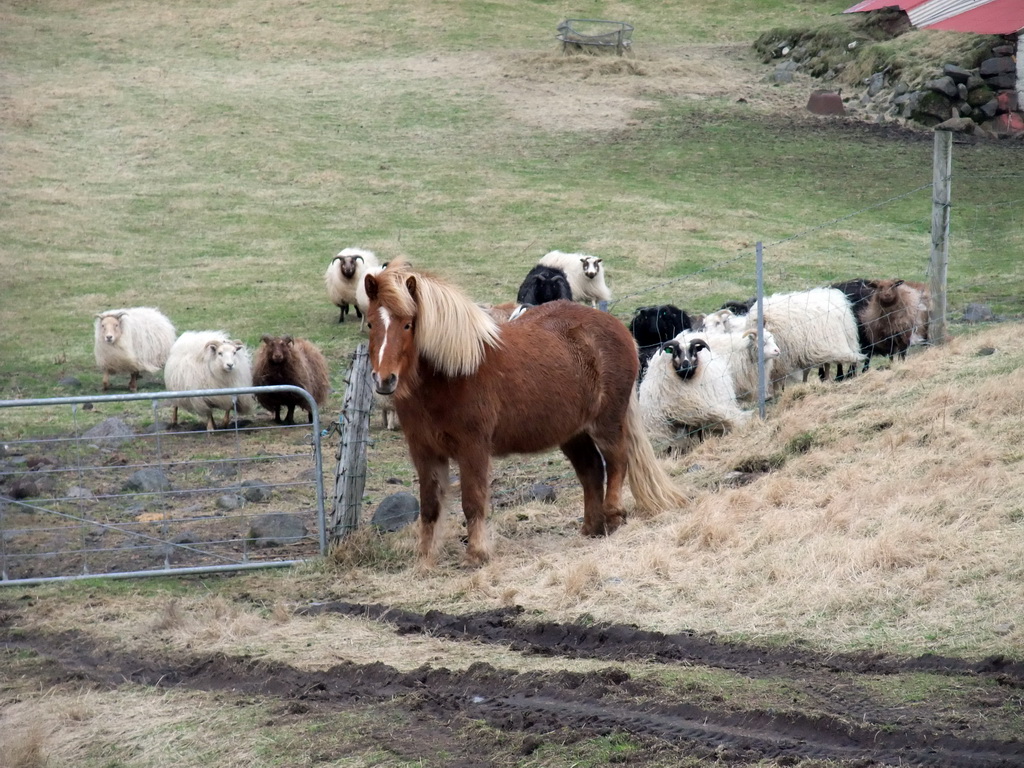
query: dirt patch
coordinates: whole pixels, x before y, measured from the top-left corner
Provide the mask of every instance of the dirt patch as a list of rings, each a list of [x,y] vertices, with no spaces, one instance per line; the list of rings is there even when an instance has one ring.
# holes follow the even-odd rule
[[[458,617],[432,612],[421,616],[386,606],[334,603],[311,606],[307,612],[335,612],[390,622],[398,633],[427,632],[462,640],[512,644],[522,652],[567,657],[590,655],[610,659],[653,659],[662,664],[704,665],[735,670],[746,676],[769,679],[783,689],[798,691],[813,707],[740,708],[697,689],[679,689],[652,676],[642,679],[614,666],[588,674],[564,670],[517,672],[478,663],[459,671],[425,666],[406,673],[383,664],[340,663],[325,670],[310,671],[240,656],[111,651],[80,632],[23,636],[8,629],[0,632],[9,660],[35,654],[34,672],[42,689],[68,684],[115,688],[126,685],[211,692],[241,701],[254,696],[275,701],[278,717],[289,720],[322,718],[326,713],[372,707],[389,711],[409,727],[373,729],[367,736],[377,745],[406,758],[430,760],[443,753],[447,767],[495,764],[482,757],[499,748],[529,754],[548,742],[561,745],[585,738],[626,734],[640,747],[630,755],[630,764],[668,764],[683,757],[741,763],[772,759],[782,765],[821,760],[852,766],[895,765],[1004,767],[1024,765],[1024,742],[983,737],[982,720],[1001,704],[988,700],[974,712],[947,713],[939,700],[909,712],[885,703],[867,684],[873,676],[909,674],[924,670],[987,680],[999,688],[1008,707],[1024,685],[1024,663],[995,658],[974,664],[954,659],[899,659],[880,655],[822,656],[797,649],[754,648],[686,634],[667,636],[623,626],[588,627],[556,624],[518,624],[518,609]],[[3,623],[10,626],[18,608],[8,603]],[[493,730],[473,728],[482,721]]]
[[[379,70],[379,77],[443,80],[451,92],[467,89],[499,99],[510,118],[544,131],[593,133],[618,129],[636,122],[642,110],[656,107],[657,100],[666,96],[683,100],[722,99],[765,111],[802,109],[809,93],[809,87],[773,88],[764,81],[768,69],[758,61],[752,47],[734,44],[708,45],[656,49],[627,57],[550,53],[469,53],[423,56],[367,64]]]

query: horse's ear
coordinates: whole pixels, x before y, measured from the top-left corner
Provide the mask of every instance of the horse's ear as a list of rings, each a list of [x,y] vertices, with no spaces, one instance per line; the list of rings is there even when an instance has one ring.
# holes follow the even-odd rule
[[[364,279],[364,284],[368,299],[372,301],[377,299],[379,292],[379,286],[376,277],[372,274],[367,274]]]
[[[417,295],[417,283],[415,275],[409,275],[406,279],[406,286],[412,299],[416,301]]]

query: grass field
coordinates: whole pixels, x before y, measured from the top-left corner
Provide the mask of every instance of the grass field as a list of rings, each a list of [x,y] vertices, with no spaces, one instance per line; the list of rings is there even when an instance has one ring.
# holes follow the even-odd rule
[[[578,536],[581,495],[561,460],[543,456],[499,464],[506,485],[566,476],[557,505],[523,504],[493,513],[494,560],[479,570],[460,567],[460,515],[452,504],[440,566],[426,574],[414,567],[414,532],[356,537],[333,558],[287,572],[16,588],[0,591],[0,768],[94,768],[180,766],[521,766],[636,765],[847,766],[842,738],[861,726],[882,739],[905,731],[1014,742],[1024,722],[1019,676],[910,668],[866,673],[830,666],[842,653],[1020,661],[1024,630],[1020,552],[1024,528],[1020,323],[970,329],[958,322],[967,302],[983,302],[1013,321],[1024,315],[1024,142],[972,140],[954,144],[949,282],[952,341],[844,384],[789,387],[764,422],[665,465],[694,498],[689,509],[636,520],[606,540]],[[461,285],[478,301],[510,301],[529,267],[550,248],[603,256],[617,317],[665,299],[699,313],[754,292],[754,243],[764,242],[767,291],[793,290],[861,275],[924,280],[930,246],[932,136],[925,131],[810,116],[803,108],[814,81],[772,86],[750,45],[768,27],[837,22],[846,2],[799,0],[652,3],[414,2],[67,0],[17,0],[0,5],[0,276],[0,399],[98,392],[102,376],[92,361],[92,317],[106,308],[157,305],[183,330],[222,328],[254,347],[263,333],[307,336],[327,353],[340,391],[350,350],[362,339],[355,322],[339,325],[321,278],[333,254],[349,244],[371,248],[384,260],[400,255]],[[791,755],[712,744],[707,754],[631,728],[636,717],[566,721],[549,733],[540,714],[488,716],[465,691],[497,675],[488,664],[526,681],[531,697],[548,675],[597,678],[608,664],[638,683],[618,703],[638,717],[663,701],[704,707],[729,730],[743,714],[765,714],[773,728],[790,714],[840,735],[837,751]],[[670,665],[640,653],[607,661],[400,630],[398,622],[302,613],[329,599],[421,612],[482,613],[523,606],[521,620],[690,633],[716,644],[758,644],[766,657],[793,648],[812,659],[735,669],[698,658]],[[566,17],[622,19],[636,26],[632,56],[562,56],[553,34]],[[413,682],[346,697],[333,687],[351,666],[353,678],[388,667]],[[371,474],[412,478],[398,436],[386,434]],[[476,673],[444,701],[416,676],[442,667]],[[21,410],[0,412],[0,437],[54,429]],[[207,680],[202,672],[238,662],[248,671]],[[160,377],[146,377],[142,389],[162,389]],[[325,412],[336,417],[340,392]]]
[[[927,189],[895,199],[931,183],[931,139],[808,118],[801,108],[811,83],[771,88],[747,44],[760,28],[842,10],[837,3],[760,3],[754,15],[742,3],[643,8],[601,3],[585,12],[592,17],[628,16],[636,27],[634,58],[562,57],[552,34],[557,20],[583,11],[543,4],[373,3],[362,6],[266,2],[162,6],[70,3],[10,4],[4,12],[5,89],[3,222],[0,390],[5,396],[48,395],[63,375],[77,375],[88,390],[99,381],[91,359],[91,316],[104,308],[157,305],[182,329],[224,328],[253,345],[264,332],[307,335],[338,359],[357,341],[350,328],[337,328],[320,279],[331,256],[347,244],[371,247],[385,259],[400,254],[461,282],[480,301],[508,300],[537,256],[554,247],[604,256],[620,317],[639,305],[669,299],[696,312],[753,292],[753,243],[765,242],[768,290],[790,290],[868,273],[922,279],[929,255],[930,195]],[[989,302],[1002,314],[1020,314],[1022,242],[1020,144],[995,142],[955,147],[949,306],[957,313],[968,300]]]

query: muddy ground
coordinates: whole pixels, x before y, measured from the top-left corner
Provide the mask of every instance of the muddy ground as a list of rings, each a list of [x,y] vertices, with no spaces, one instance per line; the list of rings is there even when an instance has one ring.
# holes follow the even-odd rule
[[[421,615],[387,606],[337,602],[310,604],[297,615],[337,614],[385,624],[398,635],[425,633],[451,641],[505,646],[519,653],[562,660],[590,658],[609,662],[607,667],[591,673],[562,670],[521,672],[478,663],[457,671],[427,665],[406,673],[381,663],[359,664],[347,661],[325,670],[310,671],[240,655],[165,653],[149,646],[134,652],[105,648],[84,630],[32,635],[15,629],[31,596],[0,602],[0,634],[5,672],[38,689],[147,687],[156,691],[178,689],[216,693],[220,701],[243,707],[255,697],[270,702],[276,723],[310,719],[328,721],[342,713],[384,709],[392,714],[377,728],[364,729],[357,737],[365,746],[417,764],[461,767],[509,764],[509,750],[523,759],[545,746],[564,746],[598,736],[627,735],[633,747],[621,759],[631,765],[669,765],[692,761],[731,765],[788,765],[1001,767],[1024,766],[1024,741],[1012,731],[1024,692],[1024,661],[998,658],[971,661],[933,656],[901,658],[879,654],[823,655],[795,648],[753,647],[689,633],[670,635],[623,626],[530,623],[518,608],[458,617],[434,611]],[[636,675],[621,668],[625,661],[661,671],[698,667],[729,671],[748,681],[769,682],[792,707],[743,708],[698,685],[672,686],[669,675]],[[917,674],[937,675],[961,682],[976,692],[955,702],[939,696],[909,705],[886,701],[876,683]],[[317,759],[326,763],[346,756],[324,752]]]

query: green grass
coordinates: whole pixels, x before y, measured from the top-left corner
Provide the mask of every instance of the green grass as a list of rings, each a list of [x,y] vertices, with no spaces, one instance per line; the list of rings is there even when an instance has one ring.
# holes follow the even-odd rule
[[[288,332],[313,338],[339,368],[358,337],[353,326],[338,327],[320,280],[329,257],[344,244],[368,244],[386,258],[401,253],[460,282],[479,300],[506,301],[535,257],[549,248],[592,250],[604,255],[623,318],[638,304],[670,300],[699,312],[754,290],[753,245],[764,241],[768,290],[785,290],[861,274],[923,275],[929,252],[930,192],[914,190],[931,182],[931,142],[894,139],[858,130],[820,132],[721,97],[694,102],[655,92],[637,123],[598,133],[556,132],[510,120],[504,102],[482,82],[407,75],[402,61],[473,52],[551,54],[555,17],[624,18],[635,24],[638,50],[651,57],[677,44],[734,41],[744,47],[772,23],[827,20],[843,3],[761,2],[755,15],[741,2],[636,8],[601,2],[583,7],[507,2],[416,5],[376,2],[357,9],[315,1],[292,8],[271,1],[220,6],[196,2],[169,7],[114,3],[44,3],[13,9],[0,41],[11,71],[0,262],[6,299],[0,306],[0,397],[55,395],[58,377],[73,373],[90,392],[99,382],[91,357],[91,316],[113,306],[156,304],[182,329],[223,328],[254,345],[263,332]],[[1018,146],[988,143],[955,147],[949,307],[980,300],[1011,316],[1024,311],[1024,276],[1015,256],[1024,245]],[[560,70],[569,86],[580,74],[572,61]],[[534,74],[527,62],[515,76]]]

